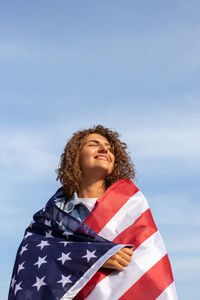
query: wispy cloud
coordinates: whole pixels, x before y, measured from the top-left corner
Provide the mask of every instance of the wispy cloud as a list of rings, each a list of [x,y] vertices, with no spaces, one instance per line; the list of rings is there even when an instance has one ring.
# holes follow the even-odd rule
[[[174,252],[178,253],[181,255],[185,254],[189,255],[193,254],[194,255],[196,254],[197,256],[200,252],[200,241],[198,236],[191,230],[191,236],[178,237],[177,235],[176,239],[168,239],[168,244],[167,242],[168,248],[168,249],[171,253]],[[200,235],[200,225],[198,231]],[[179,224],[181,224],[180,222]]]
[[[59,158],[67,139],[71,136],[72,132],[81,127],[81,121],[68,124],[63,123],[54,124],[38,129],[38,127],[33,128],[21,129],[12,127],[6,132],[0,134],[1,146],[0,163],[4,171],[4,176],[12,176],[13,180],[26,180],[36,177],[44,176],[49,172],[56,169],[59,162]],[[125,129],[121,126],[122,139],[123,137],[128,145],[132,155],[134,155],[138,161],[144,161],[144,163],[153,161],[156,166],[156,161],[163,160],[163,166],[166,160],[172,160],[173,164],[176,161],[192,170],[193,174],[198,174],[199,170],[198,166],[200,159],[200,141],[198,137],[200,134],[200,129],[195,126],[189,128],[177,126],[176,128],[168,127],[156,124],[152,125],[148,125],[148,120],[140,125],[136,119],[132,126]],[[166,167],[167,173],[169,171]],[[16,173],[18,175],[15,179]]]
[[[196,128],[187,129],[183,128],[168,128],[160,126],[157,126],[149,128],[148,127],[144,128],[142,124],[141,127],[136,129],[134,132],[128,134],[127,137],[131,146],[135,148],[136,153],[138,157],[143,157],[148,158],[155,157],[159,158],[162,157],[175,158],[183,160],[187,163],[191,162],[198,161],[200,157],[200,141],[197,136],[200,136],[200,129]]]
[[[57,164],[57,159],[56,155],[52,151],[52,149],[48,149],[48,142],[40,135],[36,132],[31,132],[29,133],[25,132],[21,132],[13,130],[13,131],[6,134],[1,134],[0,139],[3,146],[1,150],[0,159],[1,168],[4,170],[3,175],[4,177],[11,178],[15,181],[25,181],[36,176],[39,177],[45,176],[49,170],[54,169]]]
[[[192,227],[200,230],[199,207],[198,202],[193,199],[193,196],[189,197],[188,195],[184,197],[184,192],[178,191],[173,191],[174,193],[169,192],[167,193],[159,193],[155,195],[150,195],[150,200],[153,210],[158,217],[160,225],[167,225],[174,226],[182,224],[187,224],[188,228]],[[195,204],[196,209],[193,208]],[[192,239],[192,232],[190,235]],[[188,222],[189,219],[189,224]]]

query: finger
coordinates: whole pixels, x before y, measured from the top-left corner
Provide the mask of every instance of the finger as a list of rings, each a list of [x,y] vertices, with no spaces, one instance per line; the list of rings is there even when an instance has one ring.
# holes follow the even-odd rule
[[[127,267],[128,266],[130,261],[128,261],[122,257],[120,256],[118,256],[116,262],[123,266],[123,267]]]
[[[116,262],[114,267],[112,268],[119,271],[123,271],[124,270],[124,266],[119,263]]]
[[[115,260],[111,259],[108,259],[103,265],[102,267],[106,268],[113,269],[120,271],[123,271],[124,270],[124,266],[119,263],[115,258]]]
[[[122,252],[118,254],[122,257],[120,258],[122,258],[128,262],[130,262],[132,258],[133,257],[125,253]]]
[[[127,255],[132,256],[133,254],[133,253],[132,249],[125,247],[120,250],[122,253],[126,253]]]

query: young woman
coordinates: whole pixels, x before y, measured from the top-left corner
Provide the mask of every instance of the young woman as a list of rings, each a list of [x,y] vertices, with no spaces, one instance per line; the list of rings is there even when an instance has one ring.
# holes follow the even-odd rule
[[[92,128],[76,132],[68,142],[61,157],[60,166],[57,171],[57,177],[60,181],[62,186],[50,200],[44,208],[34,215],[34,220],[26,231],[23,241],[18,250],[9,293],[9,300],[16,299],[52,300],[57,299],[93,299],[97,300],[106,299],[134,299],[155,299],[161,295],[162,299],[177,299],[169,261],[161,238],[154,223],[145,198],[131,180],[136,176],[134,166],[126,151],[127,145],[121,142],[118,133],[100,125]],[[159,275],[163,283],[158,282]]]
[[[87,217],[94,206],[97,199],[104,194],[105,190],[112,184],[120,179],[135,178],[135,173],[134,166],[126,152],[126,144],[121,142],[119,139],[119,134],[108,129],[102,126],[98,126],[93,128],[76,132],[66,146],[64,152],[61,157],[61,165],[57,172],[67,199],[73,196],[75,191],[82,204],[70,213],[82,221]],[[123,248],[106,261],[103,266],[121,271],[127,266],[130,261],[133,251],[128,248]],[[86,206],[83,213],[77,213],[81,206]],[[67,211],[64,201],[63,209]]]

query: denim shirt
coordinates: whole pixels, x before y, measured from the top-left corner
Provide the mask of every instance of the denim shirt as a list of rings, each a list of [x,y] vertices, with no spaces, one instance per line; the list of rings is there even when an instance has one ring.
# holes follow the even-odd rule
[[[90,213],[90,210],[83,204],[81,200],[78,199],[78,196],[76,190],[72,196],[67,202],[65,197],[59,197],[59,194],[55,202],[58,207],[63,210],[70,215],[82,222],[87,218]]]

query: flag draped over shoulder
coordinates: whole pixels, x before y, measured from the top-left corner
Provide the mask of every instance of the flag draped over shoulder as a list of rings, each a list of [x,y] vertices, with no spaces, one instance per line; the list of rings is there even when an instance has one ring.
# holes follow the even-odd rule
[[[45,208],[36,213],[30,227],[26,230],[24,238],[19,248],[15,263],[9,293],[9,300],[58,300],[73,299],[77,300],[88,299],[103,300],[110,299],[115,300],[120,299],[151,300],[155,299],[164,300],[177,300],[176,290],[169,260],[163,241],[154,222],[145,197],[130,180],[119,180],[107,189],[105,193],[97,200],[94,208],[83,224],[58,208],[55,204],[56,199],[55,195],[50,199]],[[128,267],[121,272],[100,268],[108,258],[126,245],[134,245],[132,259]]]

